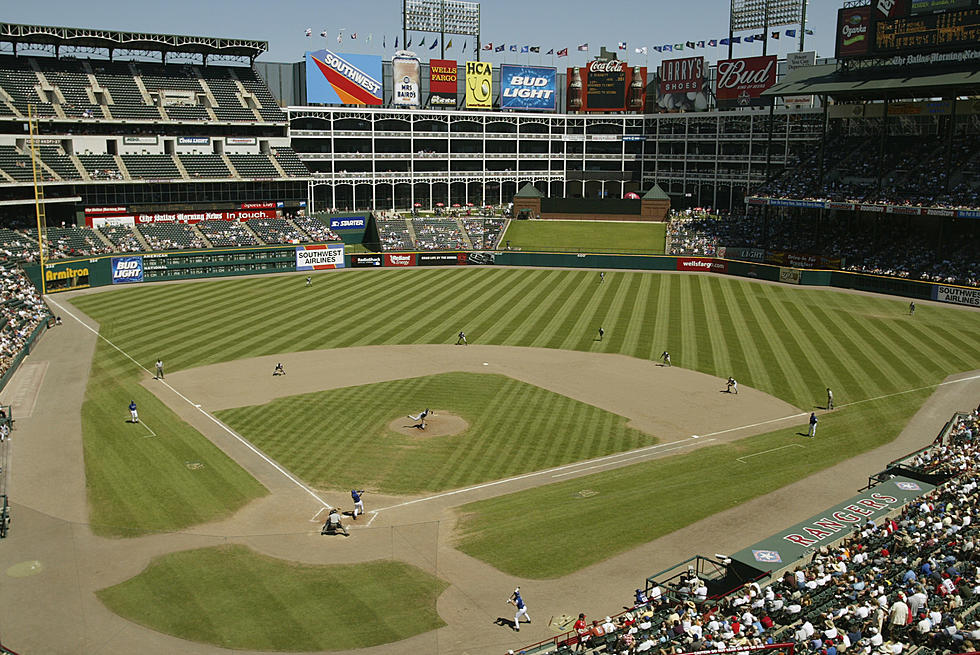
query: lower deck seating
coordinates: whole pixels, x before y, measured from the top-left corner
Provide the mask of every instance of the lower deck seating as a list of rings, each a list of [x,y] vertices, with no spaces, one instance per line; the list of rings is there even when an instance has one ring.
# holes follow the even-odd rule
[[[179,223],[154,223],[138,225],[137,229],[151,249],[157,251],[207,248],[208,246],[191,225]]]

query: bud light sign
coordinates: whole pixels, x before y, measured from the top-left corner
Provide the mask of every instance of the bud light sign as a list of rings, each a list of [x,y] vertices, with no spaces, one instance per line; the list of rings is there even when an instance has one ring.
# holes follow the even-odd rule
[[[554,111],[556,107],[557,85],[557,69],[549,67],[538,67],[503,64],[501,68],[501,109]]]
[[[363,230],[366,225],[366,219],[362,216],[354,216],[350,217],[334,217],[330,218],[329,227],[331,231],[348,230]]]
[[[130,257],[115,257],[111,259],[112,277],[112,284],[136,283],[144,281],[143,266],[143,260],[142,256],[134,256]]]

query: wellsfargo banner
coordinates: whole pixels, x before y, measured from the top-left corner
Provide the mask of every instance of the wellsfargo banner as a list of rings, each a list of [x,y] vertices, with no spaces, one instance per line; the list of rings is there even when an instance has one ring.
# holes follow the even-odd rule
[[[761,106],[769,102],[760,95],[776,83],[776,55],[770,55],[718,61],[716,68],[716,90],[717,104],[719,108],[730,108],[750,106]]]
[[[676,260],[676,271],[697,271],[706,272],[727,273],[727,261],[710,258],[700,258],[678,257]]]
[[[306,53],[307,100],[311,103],[325,104],[370,105],[377,106],[383,104],[382,67],[382,60],[381,56],[335,53],[325,49]]]
[[[458,66],[455,60],[432,59],[429,63],[430,78],[429,82],[430,96],[430,106],[455,106],[457,102],[458,76]]]

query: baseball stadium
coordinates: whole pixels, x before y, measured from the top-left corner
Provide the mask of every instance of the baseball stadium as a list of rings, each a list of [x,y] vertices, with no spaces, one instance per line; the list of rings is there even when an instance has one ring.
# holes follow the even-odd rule
[[[785,0],[721,2],[729,34],[666,45],[578,45],[574,66],[565,49],[484,40],[495,5],[457,0],[382,2],[399,23],[398,36],[316,35],[308,28],[292,62],[271,62],[263,40],[0,22],[0,654],[146,653],[567,654],[949,655],[980,652],[980,55],[980,0],[849,0],[840,6]],[[817,17],[836,29],[833,55],[805,49]]]

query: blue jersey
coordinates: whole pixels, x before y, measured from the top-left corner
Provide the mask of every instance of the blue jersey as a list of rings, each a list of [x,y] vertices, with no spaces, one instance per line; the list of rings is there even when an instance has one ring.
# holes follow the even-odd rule
[[[813,425],[817,424],[818,420],[818,419],[815,414],[811,414],[810,420],[810,424]]]
[[[355,490],[351,490],[351,494],[352,498],[355,503],[360,502],[362,491]]]
[[[525,605],[523,600],[520,594],[515,592],[514,597],[514,603],[518,609],[524,609]]]
[[[129,410],[131,411],[135,411],[137,408],[137,404],[136,406],[135,402],[131,402],[130,406],[129,404]]]

